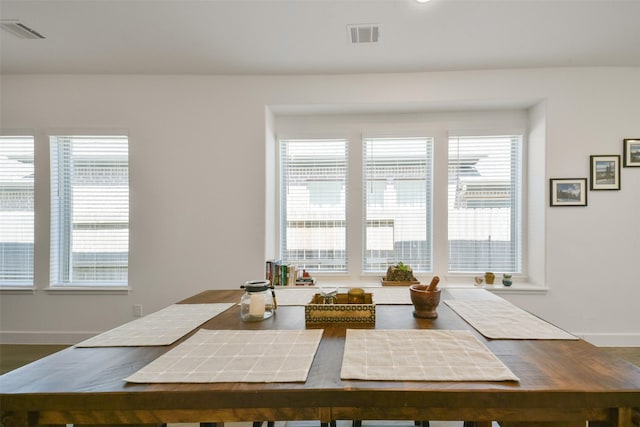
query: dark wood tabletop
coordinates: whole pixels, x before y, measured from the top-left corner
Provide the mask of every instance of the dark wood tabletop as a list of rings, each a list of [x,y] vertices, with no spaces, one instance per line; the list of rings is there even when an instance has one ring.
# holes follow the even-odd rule
[[[491,420],[501,421],[503,426],[539,425],[544,426],[584,426],[586,420],[597,426],[632,426],[633,408],[640,407],[640,368],[613,356],[582,340],[488,340],[479,334],[445,304],[439,304],[437,320],[415,319],[410,305],[377,305],[375,329],[446,329],[471,331],[519,378],[519,382],[345,381],[340,376],[346,329],[360,326],[352,324],[320,324],[311,327],[325,329],[306,382],[299,383],[131,384],[123,380],[193,334],[189,334],[171,346],[149,347],[69,348],[3,375],[0,379],[0,408],[5,426],[48,424],[135,424],[173,422],[213,422],[267,420],[318,420],[323,422],[346,419],[468,420],[489,426]],[[241,322],[238,305],[233,307],[203,324],[204,329],[302,329],[306,327],[303,306],[280,306],[273,317],[260,322]],[[213,290],[203,292],[179,303],[239,302],[240,290]]]

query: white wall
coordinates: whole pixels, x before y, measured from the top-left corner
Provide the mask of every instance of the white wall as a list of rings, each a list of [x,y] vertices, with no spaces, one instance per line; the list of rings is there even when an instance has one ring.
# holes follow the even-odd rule
[[[145,314],[208,288],[236,288],[246,280],[259,278],[263,275],[267,229],[265,185],[265,136],[273,122],[267,106],[304,105],[334,109],[354,106],[383,108],[442,109],[512,105],[532,105],[531,117],[546,127],[545,148],[546,169],[529,186],[544,206],[529,214],[543,225],[546,249],[531,258],[545,261],[547,294],[509,294],[505,297],[562,327],[600,344],[640,345],[640,282],[637,265],[640,260],[640,169],[622,168],[621,191],[589,192],[588,208],[548,208],[548,178],[588,177],[590,154],[622,154],[622,138],[640,137],[640,73],[638,68],[592,69],[519,70],[343,76],[132,76],[6,75],[0,77],[0,122],[3,132],[30,128],[36,135],[36,174],[48,176],[48,132],[52,130],[128,130],[130,139],[131,219],[130,266],[130,293],[111,295],[63,294],[44,291],[48,283],[48,217],[46,212],[36,215],[36,284],[38,291],[33,294],[1,294],[0,332],[3,342],[70,342],[132,320],[132,304],[142,304]],[[48,205],[48,180],[37,178],[36,203]]]

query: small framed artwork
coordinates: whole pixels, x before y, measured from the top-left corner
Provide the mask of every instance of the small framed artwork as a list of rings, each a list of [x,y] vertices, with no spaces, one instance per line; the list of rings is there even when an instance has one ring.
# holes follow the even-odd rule
[[[591,190],[620,190],[620,155],[590,155],[591,163],[590,167],[591,179]]]
[[[634,139],[624,139],[623,144],[624,144],[623,149],[624,154],[623,159],[623,167],[640,167],[640,138],[636,138]]]
[[[550,179],[550,206],[587,206],[587,178],[571,178],[553,179]]]

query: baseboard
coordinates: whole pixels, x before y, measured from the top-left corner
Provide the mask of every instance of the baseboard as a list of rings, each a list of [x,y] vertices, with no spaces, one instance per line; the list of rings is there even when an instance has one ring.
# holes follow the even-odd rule
[[[0,343],[5,344],[16,344],[53,345],[72,345],[78,343],[98,334],[100,332],[59,332],[37,331],[0,331]]]
[[[640,347],[640,333],[575,333],[575,334],[590,343],[600,347]]]

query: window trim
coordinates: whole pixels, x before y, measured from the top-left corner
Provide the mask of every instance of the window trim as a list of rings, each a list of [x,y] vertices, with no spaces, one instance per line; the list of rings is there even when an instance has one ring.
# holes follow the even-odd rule
[[[93,285],[89,286],[85,285],[53,285],[53,284],[43,289],[47,294],[58,295],[84,295],[88,294],[95,295],[102,294],[106,295],[123,294],[129,294],[132,288],[129,286],[119,286],[107,285],[109,286]]]

